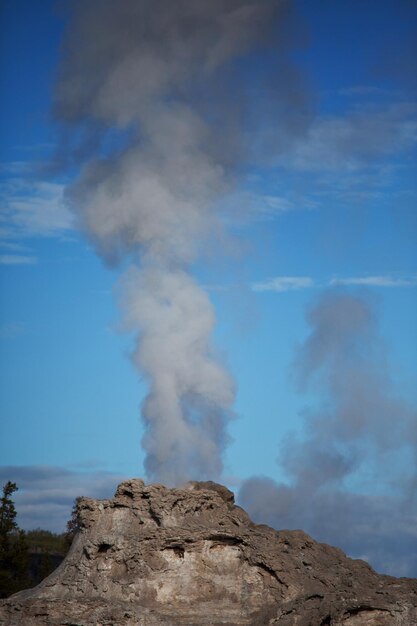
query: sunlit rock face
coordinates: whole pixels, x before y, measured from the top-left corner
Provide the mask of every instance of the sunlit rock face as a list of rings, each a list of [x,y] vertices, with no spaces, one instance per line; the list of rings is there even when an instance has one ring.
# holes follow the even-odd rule
[[[161,485],[145,486],[143,481],[136,479],[120,484],[113,500],[82,499],[80,505],[81,530],[65,560],[56,571],[36,588],[16,594],[0,603],[0,625],[143,626],[166,625],[218,626],[222,625],[341,626],[409,626],[417,623],[417,580],[398,579],[377,575],[365,562],[348,559],[340,550],[314,541],[302,531],[276,531],[268,527],[253,524],[242,509],[234,505],[233,493],[214,483],[191,483],[180,489],[168,489]]]

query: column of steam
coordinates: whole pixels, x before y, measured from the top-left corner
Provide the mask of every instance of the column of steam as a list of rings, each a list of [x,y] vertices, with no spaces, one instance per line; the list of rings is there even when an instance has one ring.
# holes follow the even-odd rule
[[[138,260],[126,273],[123,279],[123,309],[128,324],[140,332],[133,361],[148,380],[150,391],[141,409],[146,429],[143,444],[146,451],[146,470],[149,477],[171,485],[191,478],[218,477],[222,469],[221,457],[226,440],[226,427],[234,400],[234,385],[231,377],[214,355],[211,340],[215,317],[210,301],[191,275],[190,267],[196,255],[198,245],[209,235],[216,217],[211,214],[212,190],[222,186],[222,170],[197,148],[205,126],[187,108],[177,106],[174,110],[158,111],[158,129],[152,128],[156,120],[142,116],[141,143],[130,147],[103,172],[101,163],[89,164],[81,179],[71,190],[71,201],[81,212],[84,227],[103,254],[114,253],[115,247]]]
[[[83,147],[98,146],[93,156],[90,151],[77,182],[68,189],[67,197],[83,229],[105,260],[129,259],[134,264],[125,276],[123,305],[128,322],[140,332],[134,360],[149,382],[149,394],[142,407],[146,431],[143,442],[146,453],[146,470],[149,477],[172,485],[190,478],[216,478],[221,472],[227,425],[234,399],[234,385],[230,375],[214,355],[211,339],[215,318],[209,299],[191,275],[191,267],[201,247],[209,241],[218,224],[215,202],[227,188],[233,166],[231,145],[237,145],[236,122],[213,95],[221,70],[263,40],[271,29],[277,6],[284,3],[265,0],[212,0],[206,3],[193,0],[123,0],[89,0],[75,5],[56,91],[55,116],[86,139]],[[124,149],[113,142],[115,128],[125,142]],[[235,95],[226,89],[222,96],[229,102]],[[223,127],[217,129],[212,119],[220,120]]]

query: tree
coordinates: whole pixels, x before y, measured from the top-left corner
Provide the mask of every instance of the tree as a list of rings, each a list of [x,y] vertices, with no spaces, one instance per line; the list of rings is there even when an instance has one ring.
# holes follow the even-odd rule
[[[16,483],[8,481],[3,488],[3,497],[1,498],[0,513],[0,533],[1,537],[7,537],[14,530],[18,528],[17,524],[15,520],[16,516],[16,512],[13,501],[11,499],[11,495],[18,489]]]
[[[20,530],[16,521],[16,512],[14,503],[11,497],[17,489],[17,484],[9,481],[3,486],[3,495],[0,501],[0,598],[4,598],[28,586],[29,582],[28,575],[28,565],[29,559],[27,546],[24,531]]]
[[[65,535],[65,541],[67,545],[67,550],[70,547],[76,534],[80,531],[81,527],[80,525],[79,512],[78,508],[81,497],[77,497],[74,502],[72,510],[71,517],[67,523],[67,527]]]

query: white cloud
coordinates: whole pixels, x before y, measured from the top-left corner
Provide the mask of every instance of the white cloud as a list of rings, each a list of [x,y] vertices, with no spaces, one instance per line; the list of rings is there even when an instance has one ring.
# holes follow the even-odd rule
[[[299,277],[291,276],[278,276],[280,277],[275,277],[263,282],[252,283],[251,287],[252,291],[259,292],[271,291],[280,292],[314,287],[314,282],[312,278],[304,276]]]
[[[12,242],[6,241],[1,241],[0,243],[0,247],[5,250],[9,250],[13,252],[27,252],[28,248],[25,246],[19,243]]]
[[[24,164],[11,164],[5,171],[6,176],[0,184],[0,229],[2,238],[7,241],[35,236],[54,236],[73,228],[73,218],[66,206],[64,200],[64,185],[60,183],[35,180],[25,172]]]
[[[299,203],[283,195],[273,194],[266,195],[253,191],[236,191],[225,196],[221,199],[220,204],[222,219],[226,224],[236,226],[244,226],[255,221],[269,221],[284,213],[299,208]],[[311,208],[311,201],[308,201],[304,198],[300,200],[301,208]]]
[[[413,155],[417,142],[417,108],[415,104],[402,101],[380,103],[379,93],[369,94],[372,102],[365,98],[359,105],[357,98],[352,100],[350,109],[339,115],[318,116],[311,124],[303,137],[298,139],[278,161],[277,180],[285,181],[288,174],[291,185],[298,187],[298,194],[306,197],[297,200],[297,206],[308,209],[306,201],[311,201],[318,208],[332,202],[334,210],[356,206],[398,204],[410,203],[415,192],[412,184],[414,159]]]
[[[274,214],[288,211],[294,208],[293,204],[286,198],[274,195],[265,195],[260,197],[260,208],[261,212],[271,213]]]
[[[368,276],[349,277],[343,278],[335,277],[329,280],[327,284],[330,286],[356,286],[390,288],[412,287],[417,286],[417,275],[406,277],[394,277],[390,275],[372,275]],[[311,277],[305,276],[277,276],[264,281],[252,283],[251,290],[255,292],[264,292],[269,291],[282,292],[316,287],[317,285]]]
[[[0,265],[23,265],[34,264],[38,261],[37,257],[32,256],[16,255],[0,255]]]
[[[282,166],[297,170],[316,172],[355,172],[383,157],[396,155],[415,146],[417,138],[416,106],[412,104],[404,102],[385,105],[385,107],[370,106],[356,107],[344,116],[330,116],[318,118],[308,131],[307,136],[295,144],[291,152],[286,154]]]
[[[388,287],[412,287],[417,285],[417,275],[410,278],[395,278],[389,275],[375,275],[373,276],[354,277],[342,278],[333,278],[329,284],[333,286],[340,285],[365,286]]]

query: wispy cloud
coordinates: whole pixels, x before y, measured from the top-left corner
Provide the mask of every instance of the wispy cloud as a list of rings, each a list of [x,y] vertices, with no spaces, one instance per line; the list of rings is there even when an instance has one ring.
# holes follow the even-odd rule
[[[345,278],[335,278],[331,279],[329,284],[332,286],[342,285],[347,286],[366,286],[385,287],[389,288],[396,287],[410,287],[417,286],[417,276],[406,278],[396,278],[389,275],[374,275],[372,276],[351,277]]]
[[[312,278],[305,276],[277,276],[279,277],[274,277],[265,281],[261,282],[252,283],[251,287],[252,291],[259,292],[271,291],[280,292],[310,288],[314,287],[315,284]]]
[[[38,260],[37,257],[32,256],[16,255],[0,255],[0,265],[31,265],[37,263]]]
[[[413,179],[414,152],[417,144],[417,108],[414,103],[391,98],[371,89],[366,98],[360,95],[361,87],[352,88],[352,98],[349,102],[349,108],[337,115],[318,116],[311,124],[303,137],[295,141],[277,163],[283,181],[288,174],[308,202],[314,202],[316,209],[331,201],[335,209],[374,204],[408,205],[415,200],[415,190],[409,181],[404,188],[404,181]],[[284,196],[289,194],[283,189]],[[305,206],[301,199],[301,208]]]
[[[10,251],[15,252],[28,252],[28,248],[20,243],[13,242],[7,241],[0,241],[0,247],[1,249]]]
[[[321,117],[310,127],[307,136],[294,145],[293,149],[285,158],[284,166],[298,170],[311,171],[334,171],[354,172],[382,157],[395,155],[408,150],[416,145],[417,137],[416,105],[406,102],[388,104],[383,107],[370,105],[355,108],[343,116],[335,116]]]
[[[278,276],[270,278],[264,281],[256,282],[251,284],[251,290],[255,292],[265,292],[270,291],[277,292],[281,292],[319,287],[355,286],[389,288],[408,288],[417,286],[417,274],[409,276],[396,277],[389,274],[375,275],[349,277],[334,277],[328,280],[314,281],[311,277],[305,276]]]
[[[259,198],[259,210],[265,213],[270,213],[274,214],[288,211],[293,209],[294,207],[293,203],[288,200],[287,198],[275,195],[264,195]]]
[[[2,179],[0,183],[0,237],[7,242],[33,236],[54,236],[73,228],[73,219],[64,202],[64,184],[33,179],[28,167],[21,163],[1,167]]]
[[[234,192],[223,197],[221,203],[222,218],[225,223],[229,225],[240,226],[245,226],[255,221],[268,221],[273,220],[285,213],[299,208],[311,208],[311,202],[307,200],[303,199],[303,204],[299,207],[295,201],[284,195],[274,194],[265,195],[256,191],[243,190]],[[307,202],[308,206],[304,206]]]

